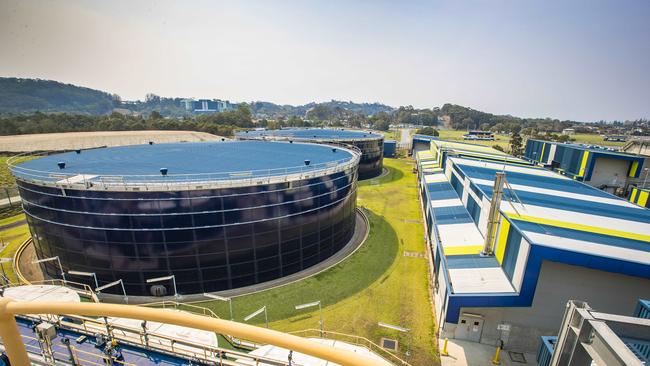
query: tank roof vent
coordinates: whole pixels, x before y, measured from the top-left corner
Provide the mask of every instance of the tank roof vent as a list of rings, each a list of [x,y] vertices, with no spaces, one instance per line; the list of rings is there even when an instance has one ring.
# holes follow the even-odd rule
[[[310,160],[305,160],[304,163],[307,167],[308,166],[310,165]]]
[[[160,168],[160,171],[161,175],[166,176],[168,172],[168,168]]]
[[[58,162],[57,164],[60,170],[61,169],[65,169],[66,163],[64,162]]]

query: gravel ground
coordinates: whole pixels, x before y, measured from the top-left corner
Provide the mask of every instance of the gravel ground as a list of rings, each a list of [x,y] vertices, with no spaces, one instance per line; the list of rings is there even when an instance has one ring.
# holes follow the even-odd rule
[[[78,132],[0,136],[0,152],[15,153],[42,150],[70,150],[80,148],[88,148],[104,146],[116,146],[142,144],[152,141],[156,143],[175,142],[193,142],[219,140],[223,137],[202,132],[186,131],[166,131],[116,131],[94,132]]]

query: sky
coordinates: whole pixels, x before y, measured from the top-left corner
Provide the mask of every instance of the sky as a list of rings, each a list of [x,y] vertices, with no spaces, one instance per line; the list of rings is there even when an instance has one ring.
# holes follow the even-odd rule
[[[524,117],[546,117],[584,121],[650,118],[650,0],[602,0],[352,1],[77,1],[0,0],[0,76],[50,79],[119,94],[125,100],[143,99],[148,92],[170,97],[218,98],[237,102],[264,101],[294,105],[336,99],[430,108],[450,102],[497,114],[508,114]]]

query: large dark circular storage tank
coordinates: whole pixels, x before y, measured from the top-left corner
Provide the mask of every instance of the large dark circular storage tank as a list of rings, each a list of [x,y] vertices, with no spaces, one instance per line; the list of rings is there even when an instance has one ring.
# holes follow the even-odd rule
[[[147,279],[174,275],[179,293],[201,293],[240,287],[275,279],[307,268],[331,256],[347,244],[355,229],[357,170],[360,153],[354,150],[314,144],[258,141],[234,141],[230,142],[158,144],[104,148],[52,155],[11,166],[12,172],[17,180],[37,256],[42,259],[58,256],[65,271],[95,272],[101,285],[123,279],[128,295],[150,295],[152,284],[146,284]],[[42,263],[48,277],[61,278],[56,260]],[[155,283],[166,285],[168,294],[173,293],[171,281]],[[91,278],[75,278],[77,282],[93,283]]]
[[[381,175],[383,168],[383,147],[384,137],[380,134],[356,130],[310,128],[294,129],[246,131],[237,133],[236,137],[240,139],[273,140],[285,140],[322,143],[334,143],[354,145],[360,150],[362,154],[359,166],[359,179],[366,179],[375,177]]]

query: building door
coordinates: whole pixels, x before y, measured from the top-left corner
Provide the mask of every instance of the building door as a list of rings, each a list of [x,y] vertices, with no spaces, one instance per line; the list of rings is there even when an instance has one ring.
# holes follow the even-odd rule
[[[456,338],[476,342],[480,342],[484,320],[480,316],[463,314],[459,317],[459,322],[455,334]]]

